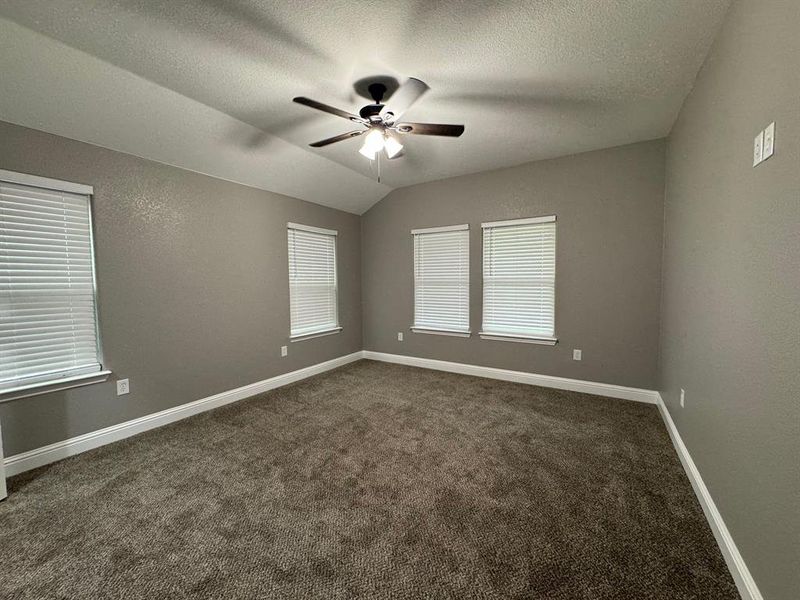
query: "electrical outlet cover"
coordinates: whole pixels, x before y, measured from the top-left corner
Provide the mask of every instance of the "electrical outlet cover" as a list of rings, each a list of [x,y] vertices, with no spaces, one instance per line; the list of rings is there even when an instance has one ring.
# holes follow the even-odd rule
[[[122,379],[116,381],[117,389],[117,395],[124,395],[130,392],[129,379]]]
[[[763,159],[763,152],[764,132],[762,131],[754,138],[753,153],[753,165],[754,167],[760,163]]]
[[[762,161],[767,159],[774,154],[775,128],[775,124],[773,121],[764,131],[762,155]]]
[[[397,339],[398,341],[402,341],[404,340],[404,336],[403,332],[398,332],[397,335]]]

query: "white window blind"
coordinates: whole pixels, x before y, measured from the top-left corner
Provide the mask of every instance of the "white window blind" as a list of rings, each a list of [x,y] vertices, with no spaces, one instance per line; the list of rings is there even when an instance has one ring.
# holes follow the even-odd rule
[[[339,330],[337,307],[336,231],[322,229],[289,223],[288,230],[291,337],[296,338],[331,332]]]
[[[469,335],[469,234],[468,225],[457,226],[413,230],[414,246],[414,319],[413,330],[423,332],[429,331]]]
[[[0,171],[0,391],[101,371],[95,298],[94,270],[89,193],[71,191],[89,187],[65,183],[62,190],[30,185],[23,182],[52,182],[41,178]]]
[[[494,337],[554,343],[554,316],[556,227],[555,216],[550,216],[483,224],[483,319],[481,337]]]

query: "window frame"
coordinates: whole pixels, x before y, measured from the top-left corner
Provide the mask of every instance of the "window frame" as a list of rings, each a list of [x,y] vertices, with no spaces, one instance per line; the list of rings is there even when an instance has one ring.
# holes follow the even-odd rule
[[[481,339],[497,341],[503,341],[554,346],[559,342],[556,333],[556,291],[557,269],[557,215],[546,215],[536,217],[505,220],[501,221],[487,222],[481,224],[481,258],[482,274],[481,281],[482,285],[481,328],[479,335]],[[495,332],[485,329],[486,305],[486,251],[485,247],[486,239],[486,230],[508,226],[516,226],[543,223],[554,223],[553,254],[554,258],[553,273],[553,330],[552,335],[533,335],[525,333],[501,332]]]
[[[287,270],[289,289],[289,342],[297,342],[336,334],[342,331],[339,315],[338,257],[338,231],[291,222],[287,222]],[[333,237],[333,260],[334,306],[335,325],[324,330],[298,334],[292,334],[292,300],[291,257],[288,252],[290,235],[291,230],[303,231]]]
[[[93,186],[23,173],[0,169],[0,181],[11,184],[85,196],[87,200],[90,263],[92,272],[92,293],[96,355],[98,366],[69,369],[12,380],[0,387],[0,402],[22,398],[106,381],[112,372],[105,368],[99,311],[96,254],[94,228],[94,191]]]
[[[413,299],[412,322],[410,329],[413,333],[440,335],[467,338],[471,337],[470,316],[471,303],[470,298],[471,281],[470,270],[470,231],[469,224],[455,225],[425,228],[411,229],[412,239],[412,273]],[[464,231],[467,239],[466,250],[466,274],[467,326],[465,330],[442,327],[430,327],[417,324],[417,250],[416,236],[421,235],[442,233]]]

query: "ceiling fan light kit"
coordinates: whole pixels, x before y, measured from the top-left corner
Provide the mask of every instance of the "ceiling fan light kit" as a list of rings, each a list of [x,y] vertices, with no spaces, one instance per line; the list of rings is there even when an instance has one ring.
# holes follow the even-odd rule
[[[385,138],[384,140],[385,133],[378,128],[372,128],[367,134],[363,145],[360,151],[362,154],[373,160],[378,152],[384,149],[385,145]]]
[[[393,137],[388,135],[386,137],[384,148],[388,158],[391,159],[397,156],[403,149],[403,145],[397,140]]]
[[[412,123],[398,122],[401,117],[430,87],[417,78],[409,78],[392,96],[387,104],[382,104],[387,88],[383,83],[373,83],[368,86],[368,90],[374,102],[361,108],[358,115],[303,97],[294,97],[294,102],[341,117],[363,126],[363,129],[352,131],[309,144],[313,147],[322,147],[330,144],[367,134],[359,153],[373,161],[382,150],[390,160],[400,156],[404,145],[397,139],[397,135],[409,134],[454,137],[459,137],[464,131],[464,126],[426,123]]]

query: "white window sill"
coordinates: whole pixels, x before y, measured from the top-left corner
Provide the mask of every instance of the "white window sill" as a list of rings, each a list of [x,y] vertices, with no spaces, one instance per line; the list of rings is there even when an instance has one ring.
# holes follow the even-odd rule
[[[471,336],[471,332],[467,331],[468,332],[454,330],[436,329],[417,327],[412,326],[410,330],[415,333],[438,335],[467,338]]]
[[[342,327],[336,327],[331,329],[302,335],[290,336],[290,342],[295,342],[307,340],[325,336],[337,334],[342,331]]]
[[[500,341],[505,341],[522,343],[526,343],[555,346],[559,340],[557,338],[544,336],[532,336],[485,332],[480,332],[479,334],[482,339]]]
[[[112,372],[105,370],[70,377],[66,377],[54,380],[39,382],[4,390],[0,390],[0,402],[8,401],[53,392],[104,382],[108,379]]]

